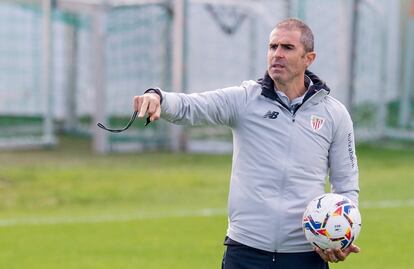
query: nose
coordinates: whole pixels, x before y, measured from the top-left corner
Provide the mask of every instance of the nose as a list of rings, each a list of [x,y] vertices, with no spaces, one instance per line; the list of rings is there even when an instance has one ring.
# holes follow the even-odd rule
[[[282,47],[280,46],[278,46],[274,51],[274,57],[278,58],[282,58],[284,56]]]
[[[279,46],[275,48],[269,50],[269,55],[268,53],[269,59],[279,59],[284,57],[284,53],[282,48]]]

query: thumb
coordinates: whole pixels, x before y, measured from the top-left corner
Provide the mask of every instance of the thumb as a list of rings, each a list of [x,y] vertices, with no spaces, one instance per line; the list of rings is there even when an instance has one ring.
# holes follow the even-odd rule
[[[353,244],[351,244],[348,249],[349,254],[350,252],[354,253],[358,253],[360,252],[360,248],[357,246]]]

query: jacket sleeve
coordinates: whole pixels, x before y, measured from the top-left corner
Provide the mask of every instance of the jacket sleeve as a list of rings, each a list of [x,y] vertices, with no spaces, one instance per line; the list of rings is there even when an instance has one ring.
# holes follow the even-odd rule
[[[330,168],[329,177],[332,192],[344,195],[352,200],[358,206],[359,190],[359,177],[357,160],[355,148],[353,124],[350,116],[345,107],[343,107],[342,117],[339,122],[334,134],[334,138],[329,151],[329,164]]]
[[[242,109],[244,109],[247,98],[247,89],[243,85],[239,87],[233,87],[200,93],[187,94],[179,93],[174,93],[162,91],[163,101],[161,107],[161,117],[172,123],[185,125],[199,125],[203,124],[214,125],[225,125],[230,126],[234,125]]]

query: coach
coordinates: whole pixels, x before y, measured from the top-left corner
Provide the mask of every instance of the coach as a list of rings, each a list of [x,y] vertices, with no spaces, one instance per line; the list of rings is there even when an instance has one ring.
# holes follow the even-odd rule
[[[301,225],[301,219],[308,202],[324,192],[325,178],[329,176],[332,192],[347,196],[357,204],[359,194],[357,161],[355,153],[354,136],[352,121],[345,107],[338,101],[329,95],[330,90],[322,80],[307,69],[315,59],[313,32],[303,21],[291,18],[278,23],[270,34],[267,58],[267,71],[261,80],[244,82],[239,86],[196,94],[182,94],[166,92],[159,89],[149,89],[143,96],[134,96],[134,107],[141,118],[148,114],[151,121],[161,118],[176,124],[216,124],[229,126],[233,133],[233,158],[228,205],[229,222],[225,241],[226,249],[221,268],[232,269],[281,268],[285,269],[328,268],[328,262],[344,261],[349,254],[359,252],[359,247],[352,245],[344,250],[328,250],[314,249],[305,239]]]

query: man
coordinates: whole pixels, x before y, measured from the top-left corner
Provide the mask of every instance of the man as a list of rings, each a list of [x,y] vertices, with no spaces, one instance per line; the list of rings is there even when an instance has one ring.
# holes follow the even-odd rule
[[[359,195],[357,162],[356,160],[352,122],[345,107],[329,95],[329,88],[315,75],[307,70],[316,57],[313,47],[313,34],[309,27],[298,19],[287,19],[277,24],[270,35],[267,59],[268,67],[265,76],[258,81],[248,81],[239,86],[196,94],[181,94],[164,92],[158,89],[150,89],[144,95],[134,97],[134,107],[141,118],[148,114],[150,121],[158,120],[161,116],[168,121],[179,124],[217,124],[229,126],[232,130],[234,147],[228,206],[229,222],[225,243],[227,247],[223,260],[222,267],[226,269],[288,268],[328,268],[328,262],[344,261],[351,252],[359,253],[359,247],[352,245],[344,250],[322,250],[311,246],[305,239],[301,225],[301,219],[305,208],[309,201],[324,192],[325,179],[328,174],[333,192],[345,195],[357,204]]]

